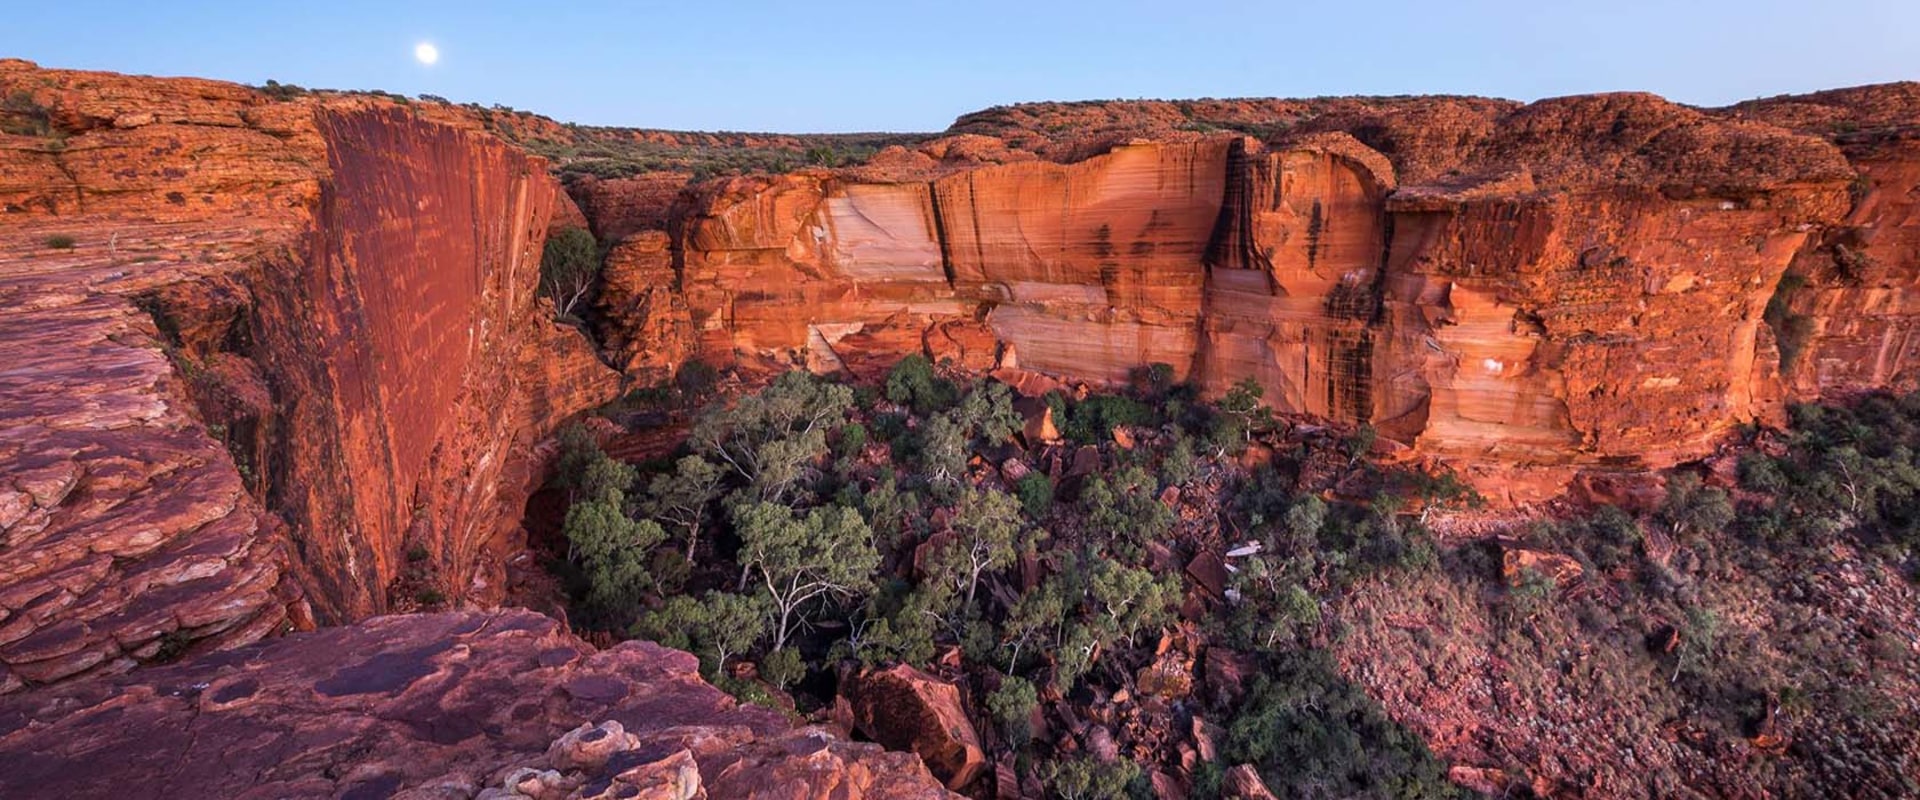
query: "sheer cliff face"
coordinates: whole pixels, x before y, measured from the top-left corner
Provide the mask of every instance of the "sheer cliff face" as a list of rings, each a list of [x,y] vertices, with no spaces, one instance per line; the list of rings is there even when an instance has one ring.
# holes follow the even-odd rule
[[[1905,83],[1830,91],[1742,104],[1732,112],[1829,139],[1843,152],[1859,175],[1848,186],[1851,207],[1841,222],[1822,231],[1796,257],[1780,292],[1782,336],[1788,382],[1796,396],[1888,386],[1904,390],[1920,388],[1916,362],[1920,353],[1920,255],[1920,110],[1920,84]]]
[[[384,103],[348,98],[276,102],[233,84],[38,70],[23,62],[0,62],[0,96],[11,98],[0,146],[0,327],[11,356],[0,394],[0,692],[256,639],[290,627],[380,613],[411,548],[448,596],[486,601],[498,591],[498,560],[538,461],[534,444],[564,415],[609,396],[613,378],[576,333],[555,328],[534,298],[538,255],[557,191],[541,163],[484,136],[425,121]]]
[[[1340,420],[1365,420],[1372,409],[1374,329],[1382,264],[1389,232],[1381,203],[1394,186],[1394,172],[1387,160],[1344,134],[1315,137],[1273,152],[1247,140],[1234,142],[1227,191],[1209,255],[1205,304],[1200,326],[1203,344],[1196,353],[1204,384],[1217,392],[1250,376],[1265,387],[1267,400],[1278,408]]]
[[[1326,101],[1216,112],[1287,113],[1291,128],[1268,139],[1175,131],[1161,119],[1172,105],[1120,106],[1175,142],[1126,141],[1069,164],[1000,154],[985,164],[954,152],[983,152],[974,135],[922,146],[920,163],[895,153],[867,167],[696,186],[671,227],[697,341],[662,341],[708,359],[746,358],[832,369],[924,348],[930,327],[952,319],[981,320],[1002,345],[1000,364],[1076,379],[1119,382],[1134,368],[1161,361],[1215,393],[1251,376],[1278,410],[1377,426],[1385,435],[1469,470],[1491,494],[1519,501],[1555,494],[1577,470],[1658,468],[1702,454],[1738,423],[1779,421],[1786,400],[1835,387],[1896,384],[1906,368],[1906,287],[1917,273],[1904,196],[1913,179],[1908,141],[1845,153],[1821,138],[1726,112],[1703,112],[1639,93],[1558,99],[1524,106],[1477,100]],[[1780,345],[1766,309],[1792,264],[1833,257],[1844,246],[1868,277],[1851,285],[1804,267],[1815,288],[1790,297],[1796,313],[1819,322],[1810,342]],[[1084,155],[1086,139],[1047,140],[1013,113],[997,130],[1056,157]]]
[[[510,531],[529,483],[528,453],[562,416],[604,398],[610,384],[583,338],[554,328],[535,298],[541,249],[557,193],[541,165],[503,142],[412,119],[404,108],[320,111],[316,118],[329,154],[315,224],[291,257],[270,262],[256,291],[256,346],[272,354],[264,365],[270,382],[289,398],[276,455],[285,464],[271,501],[293,521],[326,618],[352,619],[387,610],[386,588],[406,565],[407,551],[426,552],[450,590],[483,601],[498,598]]]

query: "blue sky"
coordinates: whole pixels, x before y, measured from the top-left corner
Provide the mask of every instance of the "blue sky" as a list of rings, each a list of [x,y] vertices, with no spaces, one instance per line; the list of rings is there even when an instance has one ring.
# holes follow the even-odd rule
[[[1370,2],[1000,2],[727,2],[723,0],[388,2],[255,0],[251,2],[20,0],[0,14],[0,57],[24,57],[48,66],[392,91],[508,105],[582,123],[689,129],[776,131],[940,130],[962,112],[1026,100],[1443,93],[1488,95],[1524,99],[1608,90],[1647,90],[1684,102],[1717,105],[1760,96],[1920,77],[1920,0],[1599,0],[1374,0]],[[423,40],[437,44],[443,57],[433,68],[412,61],[413,46]]]

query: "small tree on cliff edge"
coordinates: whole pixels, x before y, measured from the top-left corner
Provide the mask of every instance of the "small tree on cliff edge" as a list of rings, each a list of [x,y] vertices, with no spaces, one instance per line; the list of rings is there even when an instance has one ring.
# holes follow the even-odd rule
[[[562,317],[572,317],[582,302],[590,296],[599,275],[601,264],[597,243],[591,233],[581,228],[567,228],[556,232],[546,241],[541,264],[540,291],[553,301],[557,314]]]

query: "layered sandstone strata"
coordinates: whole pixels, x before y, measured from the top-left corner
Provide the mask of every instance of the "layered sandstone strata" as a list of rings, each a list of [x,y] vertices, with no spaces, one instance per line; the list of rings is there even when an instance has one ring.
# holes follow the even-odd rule
[[[724,180],[689,188],[666,228],[693,335],[650,321],[650,350],[832,370],[921,350],[935,325],[981,322],[998,338],[1001,366],[1109,383],[1158,361],[1216,394],[1251,376],[1278,410],[1362,425],[1461,467],[1506,499],[1529,500],[1557,492],[1577,470],[1657,468],[1703,454],[1737,424],[1780,421],[1785,402],[1833,387],[1895,384],[1905,368],[1904,306],[1893,284],[1920,273],[1902,231],[1904,145],[1881,136],[1870,153],[1729,111],[1703,112],[1637,93],[1517,103],[1455,98],[1114,105],[1090,131],[1014,108],[966,118],[956,130],[997,132],[1058,162],[962,136],[883,155],[859,169]],[[1767,311],[1792,263],[1843,249],[1858,271],[1878,269],[1865,288],[1833,285],[1792,298],[1796,315],[1823,321],[1812,341],[1780,347],[1780,316]],[[1920,105],[1898,93],[1880,112],[1912,125]],[[1261,136],[1200,131],[1220,120]]]
[[[413,556],[451,598],[494,599],[521,503],[541,463],[535,444],[564,416],[610,396],[615,378],[577,333],[555,327],[535,296],[540,249],[558,193],[541,162],[484,135],[418,119],[395,105],[352,97],[278,102],[234,84],[42,70],[14,60],[0,63],[6,134],[0,134],[0,325],[9,353],[0,393],[0,691],[256,639],[282,629],[376,614],[389,607],[388,588]]]
[[[700,680],[693,656],[639,641],[600,651],[567,633],[554,620],[524,610],[396,616],[291,637],[122,677],[79,682],[0,700],[0,794],[12,797],[88,797],[130,794],[158,797],[412,797],[741,798],[756,797],[951,798],[915,755],[844,741],[818,728],[796,729],[779,713],[741,704]]]

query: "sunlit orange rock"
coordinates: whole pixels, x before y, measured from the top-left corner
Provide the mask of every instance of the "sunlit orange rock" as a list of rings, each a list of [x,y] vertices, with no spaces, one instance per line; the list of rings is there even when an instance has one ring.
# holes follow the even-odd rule
[[[885,338],[845,338],[875,325],[935,327],[951,320],[981,319],[1001,342],[1000,367],[1111,384],[1156,361],[1215,395],[1251,376],[1277,410],[1375,426],[1387,439],[1451,463],[1499,503],[1544,499],[1582,472],[1653,469],[1702,454],[1740,423],[1780,423],[1790,381],[1818,386],[1801,365],[1782,382],[1779,335],[1764,313],[1788,267],[1819,243],[1812,234],[1847,216],[1856,173],[1838,147],[1813,135],[1641,94],[1614,94],[1520,104],[1452,98],[1112,105],[1085,121],[1078,107],[1017,107],[964,118],[954,131],[974,135],[998,131],[1052,159],[994,163],[944,160],[948,138],[921,145],[932,164],[896,156],[861,170],[733,179],[693,188],[677,241],[701,351],[723,359],[760,353],[832,369],[861,348],[890,346]],[[1861,351],[1871,318],[1815,311],[1807,294],[1804,316],[1826,318],[1834,353]],[[1298,124],[1267,138],[1191,130],[1194,118],[1244,125],[1284,118]],[[1882,344],[1879,370],[1850,381],[1876,385],[1903,363],[1898,345]],[[1847,308],[1896,309],[1895,294],[1854,294]],[[1908,261],[1897,233],[1878,235],[1884,264]],[[1897,167],[1882,166],[1882,206],[1900,187]],[[1101,135],[1058,133],[1084,123]]]

